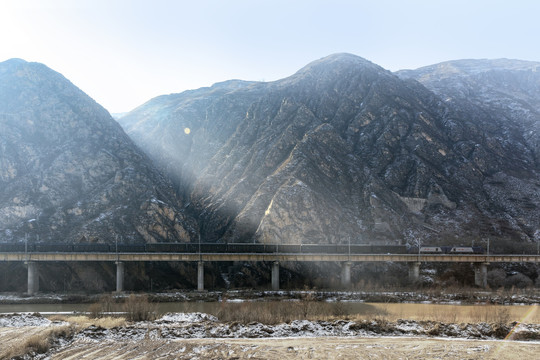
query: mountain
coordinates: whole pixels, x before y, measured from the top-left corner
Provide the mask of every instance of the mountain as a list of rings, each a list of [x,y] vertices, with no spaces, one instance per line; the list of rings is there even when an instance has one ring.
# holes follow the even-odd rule
[[[540,81],[537,63],[512,60],[463,60],[392,73],[362,58],[348,54],[336,54],[312,62],[288,78],[272,82],[227,81],[205,88],[157,97],[115,121],[109,113],[61,75],[41,64],[15,59],[0,63],[0,242],[79,242],[132,243],[155,242],[257,242],[287,244],[338,243],[488,245],[493,252],[523,252],[528,243],[540,242],[540,184],[539,171]],[[44,290],[81,289],[113,289],[113,264],[44,264],[48,269],[40,273]],[[196,279],[194,266],[183,264],[129,264],[128,289],[146,288],[149,282],[158,288],[191,287]],[[291,284],[310,270],[312,279],[331,279],[327,274],[340,272],[336,264],[316,265],[289,264],[284,279]],[[237,285],[258,284],[270,273],[263,263],[236,271],[233,265],[227,281]],[[25,273],[11,264],[0,264],[4,273],[20,274],[1,279],[3,289],[20,289]],[[207,265],[207,275],[217,285],[226,283],[220,274],[229,264]],[[363,264],[356,264],[354,272],[367,270]]]
[[[400,77],[416,79],[443,99],[447,106],[451,106],[467,122],[467,126],[481,128],[490,139],[502,135],[504,139],[502,145],[508,150],[505,154],[515,157],[504,165],[507,170],[514,165],[519,173],[519,168],[530,169],[539,169],[540,147],[539,139],[540,121],[540,63],[527,61],[503,59],[495,60],[465,60],[451,61],[414,70],[401,71],[397,73]]]
[[[400,77],[415,79],[434,92],[459,116],[461,124],[449,124],[449,134],[470,160],[475,161],[486,175],[481,190],[483,196],[478,203],[479,209],[491,217],[500,217],[499,224],[480,224],[484,229],[491,228],[501,235],[510,235],[514,230],[518,232],[521,239],[538,242],[540,238],[540,227],[538,219],[538,206],[540,202],[540,183],[538,175],[540,165],[540,63],[520,60],[496,59],[494,60],[466,60],[450,61],[418,69],[397,72]]]
[[[22,242],[27,234],[29,242],[95,242],[114,243],[117,238],[119,242],[132,243],[167,241],[188,241],[196,236],[196,223],[183,213],[181,203],[169,181],[153,165],[146,155],[139,150],[109,113],[61,75],[41,64],[12,59],[0,64],[0,242]]]
[[[460,101],[448,101],[453,85],[458,93],[470,77],[455,75],[469,72],[481,77],[483,65],[468,65],[443,75],[428,69],[394,74],[362,58],[348,54],[336,54],[311,63],[288,78],[268,83],[232,81],[197,90],[155,98],[119,119],[126,132],[173,181],[186,202],[186,211],[198,219],[202,241],[289,243],[441,243],[458,244],[485,243],[489,237],[493,249],[503,250],[518,243],[538,240],[540,235],[538,161],[538,96],[519,86],[538,87],[537,77],[521,74],[521,65],[500,64],[502,77],[514,82],[505,91],[482,93],[483,87],[468,89]],[[512,117],[497,112],[497,106],[511,109]],[[482,96],[492,99],[493,108],[484,106]],[[447,82],[448,96],[436,86]],[[516,115],[527,109],[526,117]],[[422,75],[432,81],[421,81]],[[519,99],[520,108],[513,103]]]

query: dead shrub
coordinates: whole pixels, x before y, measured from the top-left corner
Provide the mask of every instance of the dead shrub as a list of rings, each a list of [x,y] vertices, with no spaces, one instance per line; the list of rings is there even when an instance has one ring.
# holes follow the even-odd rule
[[[156,305],[150,302],[147,295],[136,295],[132,294],[124,301],[123,307],[127,320],[132,321],[153,321],[156,317]]]
[[[381,321],[382,320],[388,320],[389,312],[387,308],[387,305],[383,305],[385,306],[377,307],[373,312],[373,319]]]
[[[344,302],[340,301],[337,301],[332,304],[332,315],[336,316],[337,317],[343,317],[349,313],[348,308],[348,307]]]
[[[101,307],[99,303],[92,303],[88,308],[89,317],[94,319],[99,318],[103,316],[103,312],[101,311]]]
[[[518,272],[514,275],[509,276],[505,280],[505,287],[510,288],[519,288],[521,289],[532,286],[533,282],[530,278],[523,274]]]
[[[48,334],[38,334],[32,336],[25,341],[24,348],[26,348],[26,352],[29,353],[44,354],[49,350],[50,346],[50,340]]]
[[[109,294],[104,294],[99,298],[98,302],[91,304],[88,309],[89,315],[92,318],[100,318],[108,315],[114,311],[116,307],[116,303],[114,298]]]
[[[492,270],[487,273],[487,281],[489,286],[493,289],[497,289],[504,286],[506,277],[506,272],[502,269],[498,268]]]
[[[321,304],[319,301],[317,301],[315,292],[309,291],[301,296],[300,301],[293,303],[297,311],[291,310],[295,315],[296,319],[307,319],[319,315],[323,312]]]
[[[496,309],[494,316],[495,316],[495,320],[498,324],[505,325],[509,322],[510,318],[510,311],[508,308],[500,307]]]
[[[372,320],[372,326],[380,332],[388,332],[392,326],[392,324],[387,318],[381,317],[377,317]]]

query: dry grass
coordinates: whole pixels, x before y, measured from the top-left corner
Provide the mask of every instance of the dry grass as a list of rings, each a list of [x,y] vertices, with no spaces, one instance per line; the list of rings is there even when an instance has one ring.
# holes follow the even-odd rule
[[[54,315],[48,318],[52,321],[61,321],[69,323],[68,325],[57,326],[53,326],[45,328],[37,329],[20,337],[20,341],[11,342],[4,348],[0,347],[0,359],[8,359],[28,357],[33,358],[38,354],[43,354],[50,350],[51,347],[61,339],[70,339],[79,331],[90,326],[95,326],[109,329],[126,325],[126,320],[123,318],[105,317],[97,319],[92,319],[86,316],[76,316]]]
[[[537,307],[502,306],[498,305],[448,305],[403,303],[405,304],[387,304],[383,303],[371,304],[366,304],[366,309],[361,313],[353,312],[349,304],[342,302],[329,303],[303,299],[299,301],[265,302],[222,303],[221,307],[215,315],[223,322],[235,321],[242,323],[259,322],[267,324],[274,324],[296,320],[324,320],[347,319],[356,321],[371,320],[394,322],[400,319],[423,321],[435,321],[447,323],[477,323],[482,322],[500,324],[507,324],[514,321],[533,323],[540,323],[540,312]]]
[[[123,312],[126,319],[130,321],[150,321],[156,319],[157,309],[157,304],[150,302],[148,295],[138,295],[132,294],[125,299],[123,303],[118,303],[116,299],[107,293],[106,295],[101,296],[98,302],[91,304],[88,309],[89,317],[93,319],[110,318],[111,313],[119,312]]]
[[[220,308],[215,315],[223,322],[228,322],[233,321],[247,324],[253,322],[258,322],[271,325],[301,319],[306,319],[313,320],[335,316],[344,316],[347,312],[346,307],[343,303],[339,302],[329,311],[328,304],[320,301],[316,301],[314,293],[307,293],[299,300],[275,302],[248,302],[236,303],[222,302]]]
[[[59,338],[67,339],[72,337],[76,331],[74,327],[70,325],[63,326],[58,326],[45,329],[41,331],[22,338],[20,342],[9,344],[0,354],[0,358],[5,359],[21,358],[24,356],[30,356],[30,358],[34,358],[38,354],[43,354],[47,352],[55,342],[57,342]]]
[[[223,322],[228,322],[233,321],[246,324],[252,322],[258,322],[271,325],[296,320],[331,320],[345,318],[349,318],[349,312],[348,305],[343,302],[326,303],[309,299],[303,299],[298,301],[268,302],[253,302],[231,303],[223,302],[221,307],[215,315]]]
[[[501,324],[507,324],[514,321],[530,323],[540,323],[540,311],[538,311],[538,306],[534,307],[505,306],[499,305],[448,305],[426,304],[372,304],[375,308],[373,312],[362,314],[356,314],[348,317],[354,320],[384,319],[388,321],[395,321],[399,319],[403,319],[423,321],[437,321],[447,323],[477,323],[481,322]],[[527,313],[526,309],[530,309]]]
[[[55,315],[48,317],[51,321],[62,321],[67,322],[73,326],[77,329],[81,329],[86,328],[90,326],[95,326],[104,328],[109,329],[111,328],[125,326],[126,324],[126,319],[123,317],[109,317],[93,318],[86,316],[79,315],[75,316],[65,315]]]

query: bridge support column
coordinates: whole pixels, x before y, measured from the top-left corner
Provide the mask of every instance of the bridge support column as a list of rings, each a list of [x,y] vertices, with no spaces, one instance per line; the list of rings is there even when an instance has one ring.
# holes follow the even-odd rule
[[[26,261],[27,267],[27,291],[29,295],[32,295],[39,291],[39,275],[37,265],[37,263],[32,261],[28,261],[27,263]]]
[[[475,280],[475,285],[484,288],[488,287],[487,286],[487,269],[488,263],[476,263],[478,264],[474,264]]]
[[[116,292],[120,292],[124,291],[124,263],[120,261],[116,261]]]
[[[272,266],[271,280],[272,286],[272,290],[276,291],[279,290],[279,262],[275,261]]]
[[[347,261],[342,263],[341,276],[341,284],[343,288],[350,288],[351,286],[351,262]]]
[[[409,269],[408,274],[410,282],[414,283],[415,282],[419,280],[420,270],[420,262],[410,262],[409,264],[408,262]]]
[[[204,263],[201,261],[199,261],[198,264],[197,283],[197,290],[199,291],[203,291],[204,289]]]

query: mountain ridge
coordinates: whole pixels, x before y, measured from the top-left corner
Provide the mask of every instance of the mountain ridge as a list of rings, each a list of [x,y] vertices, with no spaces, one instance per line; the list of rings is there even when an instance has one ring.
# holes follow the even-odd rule
[[[319,241],[342,242],[351,237],[356,241],[412,242],[432,238],[434,228],[449,241],[455,236],[482,239],[481,231],[473,228],[470,218],[482,219],[484,230],[500,220],[487,209],[478,210],[474,202],[486,202],[483,183],[505,167],[517,169],[511,174],[535,179],[537,169],[527,167],[528,158],[521,166],[511,158],[512,148],[501,147],[496,137],[489,135],[487,123],[476,124],[465,117],[463,111],[445,101],[438,92],[401,73],[394,74],[364,59],[348,54],[337,54],[312,62],[288,78],[257,84],[255,93],[244,87],[243,92],[214,97],[209,108],[201,107],[200,112],[210,108],[220,114],[220,121],[228,130],[212,129],[200,122],[193,128],[191,141],[215,146],[206,155],[197,157],[198,167],[190,168],[190,151],[176,153],[182,160],[169,159],[168,168],[184,168],[192,173],[179,183],[187,191],[183,193],[201,216],[201,235],[209,241],[286,241],[301,242],[311,238]],[[317,140],[316,151],[302,156],[319,165],[311,168],[311,174],[319,173],[325,168],[332,168],[339,173],[360,174],[341,181],[334,192],[328,184],[325,190],[310,182],[304,163],[294,170],[292,164],[298,164],[301,145],[312,138]],[[286,193],[300,183],[308,186],[297,201],[312,197],[313,211],[296,230],[272,240],[264,234],[282,233],[281,227],[293,228],[302,221],[290,218],[292,209],[280,192]],[[167,147],[162,144],[145,147],[144,142],[153,143],[152,136],[137,140],[137,130],[124,125],[128,133],[157,163]],[[190,117],[194,109],[177,102],[174,112],[167,112],[171,124]],[[348,162],[328,155],[329,162],[319,155],[336,142],[345,150],[339,157],[353,159]],[[534,239],[537,223],[529,218],[533,227],[524,233],[518,224],[506,224],[523,239]],[[468,138],[487,133],[490,141],[482,140],[476,148]],[[266,228],[273,211],[280,213],[281,220]],[[468,108],[480,118],[485,110],[473,103]],[[325,129],[329,142],[316,135],[316,129]],[[319,181],[336,180],[332,175],[324,172]],[[357,200],[355,205],[342,198],[341,192]],[[153,117],[145,117],[143,123],[152,128]],[[413,203],[424,204],[419,211],[411,211]],[[329,225],[326,216],[336,223],[345,222],[345,226]],[[144,105],[159,110],[159,105],[151,102]],[[205,113],[205,121],[212,121],[211,113]],[[493,235],[503,237],[499,226]],[[533,197],[531,205],[536,209],[538,200]],[[281,198],[283,209],[273,200]],[[222,108],[220,102],[227,102],[230,107]],[[138,117],[137,110],[126,117]],[[323,213],[326,206],[333,215]],[[353,178],[364,179],[357,185]],[[182,179],[182,174],[177,172],[176,179]],[[317,203],[326,204],[315,210]],[[337,229],[350,227],[346,232]],[[310,226],[317,230],[312,234]]]

